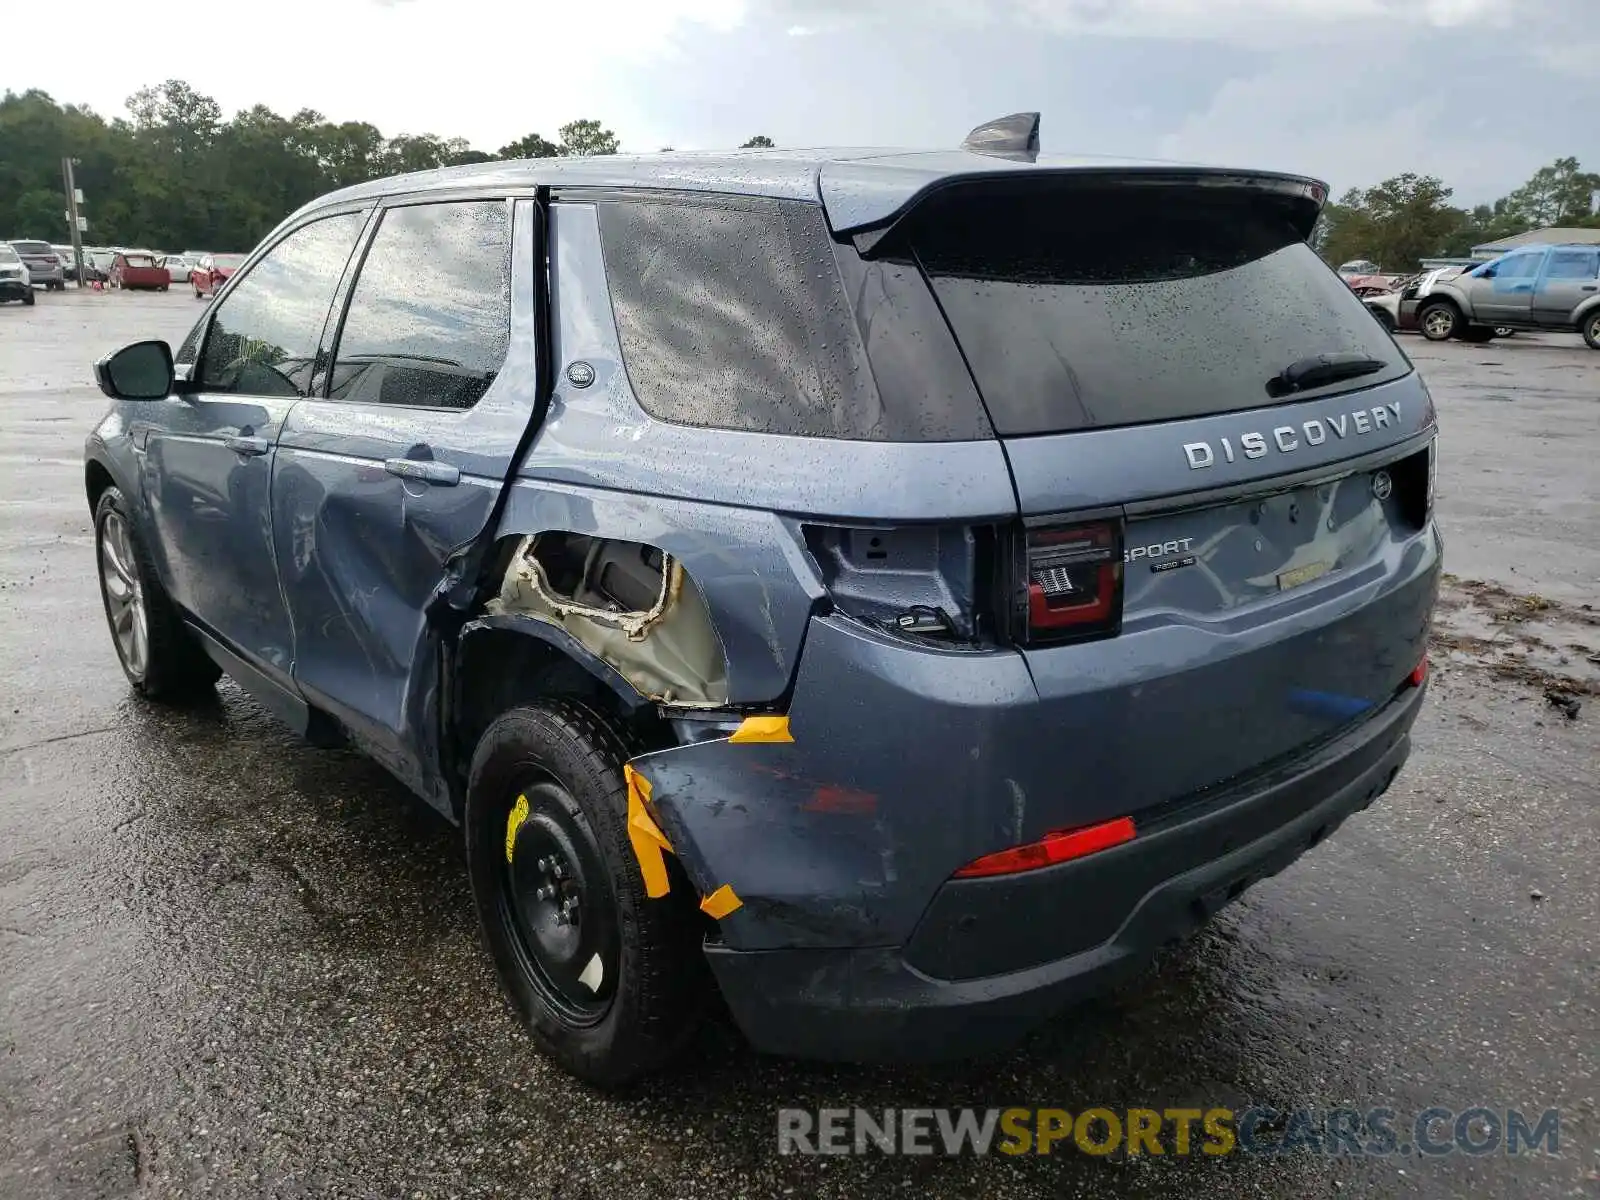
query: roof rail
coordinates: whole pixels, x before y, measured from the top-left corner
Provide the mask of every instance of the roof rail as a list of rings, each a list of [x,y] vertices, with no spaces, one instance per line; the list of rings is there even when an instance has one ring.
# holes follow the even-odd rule
[[[1030,162],[1036,161],[1039,153],[1040,112],[1024,112],[995,119],[975,127],[962,143],[962,149],[987,156]]]

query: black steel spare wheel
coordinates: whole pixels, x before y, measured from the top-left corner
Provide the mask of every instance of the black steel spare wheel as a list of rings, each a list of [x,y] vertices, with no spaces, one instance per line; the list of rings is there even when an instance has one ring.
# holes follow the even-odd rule
[[[628,799],[622,764],[644,749],[625,721],[574,699],[549,698],[503,712],[482,732],[471,764],[464,816],[469,872],[482,930],[503,986],[540,1048],[572,1074],[600,1087],[619,1087],[662,1065],[689,1040],[706,1008],[709,973],[701,946],[704,930],[697,896],[674,865],[669,895],[649,898],[627,832]]]
[[[574,799],[560,783],[534,771],[508,806],[505,865],[500,911],[522,965],[542,999],[567,1022],[577,1027],[591,1026],[604,1017],[614,995],[619,966],[617,912],[603,862]]]

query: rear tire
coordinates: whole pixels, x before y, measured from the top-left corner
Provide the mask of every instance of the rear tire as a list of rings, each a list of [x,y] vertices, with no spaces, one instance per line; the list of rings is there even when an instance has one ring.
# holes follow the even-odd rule
[[[1442,342],[1458,335],[1464,323],[1459,312],[1453,304],[1445,299],[1424,304],[1418,314],[1419,327],[1425,338],[1431,341]]]
[[[621,766],[634,750],[625,732],[598,711],[573,701],[552,699],[505,712],[485,730],[472,761],[464,820],[470,877],[481,927],[502,984],[540,1048],[568,1072],[599,1088],[616,1089],[663,1065],[689,1041],[705,1008],[708,974],[701,946],[701,918],[681,881],[666,898],[648,899],[627,832],[627,793]],[[562,922],[559,905],[574,901],[576,919]],[[521,798],[529,802],[524,816],[514,817]]]
[[[141,536],[120,490],[112,485],[103,491],[95,508],[95,547],[102,598],[118,659],[133,689],[151,700],[170,701],[194,698],[209,692],[222,673],[183,622],[178,611],[160,583]]]
[[[1593,310],[1584,318],[1581,329],[1582,335],[1586,343],[1591,349],[1600,350],[1600,309]]]

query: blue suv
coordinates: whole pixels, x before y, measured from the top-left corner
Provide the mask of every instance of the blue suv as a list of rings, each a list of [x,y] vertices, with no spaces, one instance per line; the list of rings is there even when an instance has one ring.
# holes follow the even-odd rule
[[[287,219],[232,277],[180,347],[138,342],[96,366],[113,407],[88,440],[85,477],[112,640],[133,688],[154,700],[206,692],[222,672],[315,744],[359,746],[462,829],[482,930],[507,992],[545,1051],[596,1085],[623,1085],[681,1048],[718,988],[740,1029],[764,1052],[846,1059],[942,1057],[998,1048],[1185,933],[1382,794],[1402,766],[1420,701],[1442,549],[1432,520],[1435,408],[1405,355],[1306,244],[1326,187],[1283,174],[1038,157],[1035,129],[1012,122],[947,153],[856,151],[498,162],[382,180],[327,195]]]

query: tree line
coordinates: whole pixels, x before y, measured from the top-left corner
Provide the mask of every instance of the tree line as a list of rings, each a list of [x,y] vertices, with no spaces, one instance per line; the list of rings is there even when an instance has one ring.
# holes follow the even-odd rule
[[[219,103],[180,80],[138,90],[127,102],[129,117],[106,120],[87,107],[58,103],[44,91],[6,92],[0,100],[0,238],[40,238],[58,243],[67,240],[61,158],[73,157],[76,186],[85,194],[86,244],[148,246],[162,250],[248,251],[291,210],[330,190],[397,173],[502,159],[613,154],[620,150],[619,138],[598,120],[580,119],[561,126],[554,141],[533,132],[491,153],[473,148],[465,139],[423,134],[388,137],[369,122],[334,122],[308,108],[285,117],[260,104],[224,120]],[[773,146],[772,139],[757,135],[744,147]]]
[[[130,96],[127,117],[107,120],[85,107],[59,104],[44,91],[6,92],[0,100],[0,237],[66,238],[60,158],[74,157],[77,186],[85,192],[89,244],[143,245],[163,249],[247,250],[291,210],[333,189],[397,173],[500,159],[613,154],[620,150],[619,138],[600,121],[580,118],[560,127],[553,141],[534,131],[492,153],[473,148],[465,139],[426,134],[387,136],[369,122],[334,122],[307,108],[285,117],[260,104],[224,120],[218,102],[176,79]],[[1600,174],[1582,170],[1577,158],[1561,158],[1498,201],[1468,209],[1451,206],[1452,191],[1438,177],[1406,173],[1366,188],[1353,188],[1326,207],[1312,240],[1332,264],[1365,257],[1393,271],[1411,270],[1425,257],[1468,255],[1471,247],[1544,225],[1600,226]],[[772,139],[756,135],[744,147],[771,147]]]
[[[1393,272],[1416,270],[1422,257],[1469,257],[1472,247],[1531,230],[1551,226],[1600,228],[1600,173],[1583,171],[1576,157],[1566,157],[1539,169],[1525,184],[1494,202],[1467,209],[1450,205],[1452,190],[1437,177],[1406,172],[1365,189],[1354,188],[1327,205],[1312,240],[1327,261],[1335,265],[1355,259],[1368,259]]]

